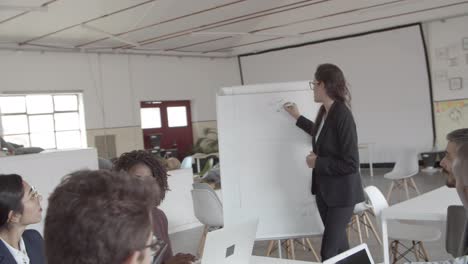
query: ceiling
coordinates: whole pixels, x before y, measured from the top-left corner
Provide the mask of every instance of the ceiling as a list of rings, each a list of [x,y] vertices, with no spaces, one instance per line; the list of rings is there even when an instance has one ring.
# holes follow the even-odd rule
[[[135,53],[186,56],[227,57],[335,37],[364,32],[401,25],[456,16],[468,13],[468,0],[218,0],[0,0],[0,49],[73,51],[74,52]]]

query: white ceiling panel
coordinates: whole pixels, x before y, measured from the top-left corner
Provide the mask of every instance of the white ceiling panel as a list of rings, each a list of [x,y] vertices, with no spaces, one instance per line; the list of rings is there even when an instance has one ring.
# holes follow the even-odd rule
[[[259,0],[63,0],[0,0],[0,49],[35,48],[53,49],[81,47],[90,51],[115,51],[122,52],[122,48],[128,52],[144,52],[161,54],[165,51],[174,53],[182,51],[205,56],[212,54],[224,54],[228,56],[324,39],[395,26],[459,15],[468,14],[468,0],[277,0],[273,1]],[[307,33],[300,37],[296,36],[301,33]],[[136,48],[130,48],[137,44]]]

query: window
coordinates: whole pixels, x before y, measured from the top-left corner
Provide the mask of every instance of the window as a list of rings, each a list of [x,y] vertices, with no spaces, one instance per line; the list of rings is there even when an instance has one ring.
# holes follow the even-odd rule
[[[140,109],[141,113],[141,121],[142,129],[157,128],[161,128],[161,116],[160,109],[159,107],[155,107],[153,108],[142,108]]]
[[[167,107],[168,122],[168,126],[171,127],[183,127],[187,126],[187,111],[185,106],[178,106],[176,107]]]
[[[25,147],[40,147],[46,149],[56,149],[77,148],[86,147],[84,117],[80,106],[81,94],[30,94],[26,95],[0,95],[0,128],[3,128],[3,136],[6,141],[21,145]]]

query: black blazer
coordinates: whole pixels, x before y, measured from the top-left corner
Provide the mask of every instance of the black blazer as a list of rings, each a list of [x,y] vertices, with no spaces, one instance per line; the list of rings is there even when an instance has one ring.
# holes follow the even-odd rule
[[[23,233],[22,237],[25,244],[26,249],[28,256],[30,260],[30,264],[45,264],[44,245],[42,236],[35,230],[27,230]],[[17,264],[17,263],[6,246],[0,241],[0,264]]]
[[[314,152],[317,156],[315,167],[312,173],[312,184],[311,188],[312,194],[320,193],[328,207],[340,207],[351,206],[364,201],[364,194],[359,171],[359,158],[356,127],[351,111],[344,103],[335,101],[332,105],[326,118],[321,131],[317,139],[315,134],[318,129],[313,122],[302,116],[298,118],[296,125],[312,136],[312,143]]]

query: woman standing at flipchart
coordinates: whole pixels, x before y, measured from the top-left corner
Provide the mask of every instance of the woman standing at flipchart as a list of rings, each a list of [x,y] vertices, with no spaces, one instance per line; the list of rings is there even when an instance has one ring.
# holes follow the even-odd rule
[[[350,95],[343,72],[334,64],[323,64],[318,66],[315,75],[315,80],[309,84],[314,93],[314,102],[322,103],[314,123],[301,115],[295,103],[287,103],[283,106],[287,112],[297,120],[296,125],[312,136],[313,151],[306,155],[305,159],[308,167],[313,169],[311,193],[316,195],[316,203],[325,228],[322,240],[321,255],[323,261],[349,249],[346,232],[346,228],[351,218],[355,204],[364,201],[364,195],[359,172],[359,159],[356,126],[350,108]]]

